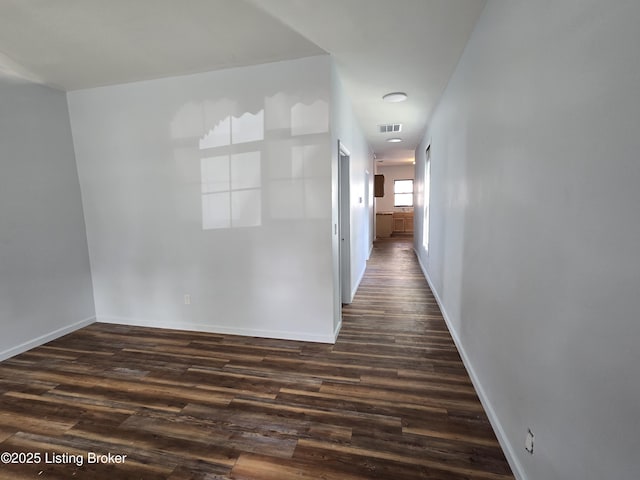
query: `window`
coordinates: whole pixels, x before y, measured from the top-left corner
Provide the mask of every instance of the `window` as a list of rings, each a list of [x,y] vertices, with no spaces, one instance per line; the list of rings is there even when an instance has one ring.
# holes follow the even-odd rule
[[[394,180],[394,207],[413,207],[413,180],[409,179],[405,180]]]
[[[429,248],[429,238],[430,206],[431,172],[431,147],[430,144],[425,153],[426,155],[424,174],[424,207],[423,230],[423,245],[428,254]]]

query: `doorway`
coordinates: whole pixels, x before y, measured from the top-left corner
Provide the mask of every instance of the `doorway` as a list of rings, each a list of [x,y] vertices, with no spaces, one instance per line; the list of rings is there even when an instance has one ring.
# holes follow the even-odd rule
[[[350,194],[350,151],[338,140],[338,160],[339,206],[339,267],[340,295],[342,304],[350,304],[352,300],[351,293],[351,221],[350,217],[351,213]]]

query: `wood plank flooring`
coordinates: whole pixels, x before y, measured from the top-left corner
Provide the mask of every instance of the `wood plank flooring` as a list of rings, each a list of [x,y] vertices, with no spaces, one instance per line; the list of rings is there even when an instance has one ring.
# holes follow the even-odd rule
[[[336,345],[329,345],[100,324],[95,324],[40,347],[0,363],[0,452],[41,453],[39,463],[0,465],[1,479],[228,479],[275,480],[304,479],[347,480],[384,479],[513,480],[512,475],[412,251],[410,238],[378,240],[354,304],[345,307],[343,328]],[[87,463],[89,452],[127,455],[123,463]]]

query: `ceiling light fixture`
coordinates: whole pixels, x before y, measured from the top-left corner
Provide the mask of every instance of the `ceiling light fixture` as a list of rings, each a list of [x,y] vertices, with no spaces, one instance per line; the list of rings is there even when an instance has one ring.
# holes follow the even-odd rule
[[[382,97],[384,101],[391,103],[396,103],[405,101],[408,97],[406,93],[402,92],[392,92],[387,94]]]
[[[402,141],[402,139],[397,137],[393,137],[395,138],[391,138],[387,139],[387,142],[392,143],[397,143]]]

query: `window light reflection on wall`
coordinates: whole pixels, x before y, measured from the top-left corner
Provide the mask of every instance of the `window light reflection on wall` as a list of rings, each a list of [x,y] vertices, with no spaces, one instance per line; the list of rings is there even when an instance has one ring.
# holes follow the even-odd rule
[[[202,229],[206,230],[213,229],[260,226],[262,222],[261,173],[261,150],[248,151],[201,158]],[[262,141],[264,137],[264,109],[255,114],[247,112],[239,117],[227,116],[211,129],[199,142],[199,149],[205,153],[212,153],[217,149],[231,145]]]

